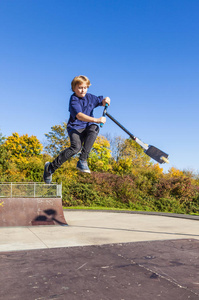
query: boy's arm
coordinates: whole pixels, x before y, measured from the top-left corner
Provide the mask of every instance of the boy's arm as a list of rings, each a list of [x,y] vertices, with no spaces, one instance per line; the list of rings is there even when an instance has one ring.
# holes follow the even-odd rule
[[[77,119],[81,121],[87,122],[102,123],[104,124],[106,122],[106,118],[105,117],[95,118],[87,115],[81,112],[79,112],[76,116]]]

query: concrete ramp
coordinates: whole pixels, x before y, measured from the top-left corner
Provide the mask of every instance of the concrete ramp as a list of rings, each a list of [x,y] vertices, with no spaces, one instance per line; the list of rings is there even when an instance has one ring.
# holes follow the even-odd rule
[[[66,221],[64,217],[62,205],[61,190],[61,185],[55,184],[48,185],[41,183],[2,183],[0,186],[0,226],[21,226],[44,225],[67,225]]]
[[[3,203],[0,209],[0,226],[21,226],[42,225],[67,225],[66,221],[64,217],[62,206],[62,198],[3,198],[1,202]]]

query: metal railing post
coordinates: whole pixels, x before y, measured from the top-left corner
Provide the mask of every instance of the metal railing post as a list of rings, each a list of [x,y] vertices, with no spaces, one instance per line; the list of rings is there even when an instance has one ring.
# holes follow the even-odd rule
[[[59,183],[57,186],[57,190],[56,197],[61,197],[62,195],[62,181],[60,185]]]
[[[34,184],[34,197],[35,199],[35,194],[36,186],[34,182]]]

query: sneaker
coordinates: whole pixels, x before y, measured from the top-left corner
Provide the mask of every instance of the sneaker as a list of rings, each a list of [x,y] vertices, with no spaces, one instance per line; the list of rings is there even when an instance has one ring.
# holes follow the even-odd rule
[[[45,182],[45,183],[50,184],[52,180],[52,173],[48,170],[49,168],[50,162],[46,162],[45,164],[43,178]]]
[[[77,169],[81,171],[81,172],[90,173],[91,173],[90,169],[88,168],[87,161],[85,160],[79,160],[77,164]]]

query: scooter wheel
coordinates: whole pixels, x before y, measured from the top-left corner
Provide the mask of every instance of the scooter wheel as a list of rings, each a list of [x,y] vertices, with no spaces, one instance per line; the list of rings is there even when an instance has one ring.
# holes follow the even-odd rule
[[[170,164],[169,163],[169,160],[163,156],[162,155],[161,160],[162,160],[166,163]]]

